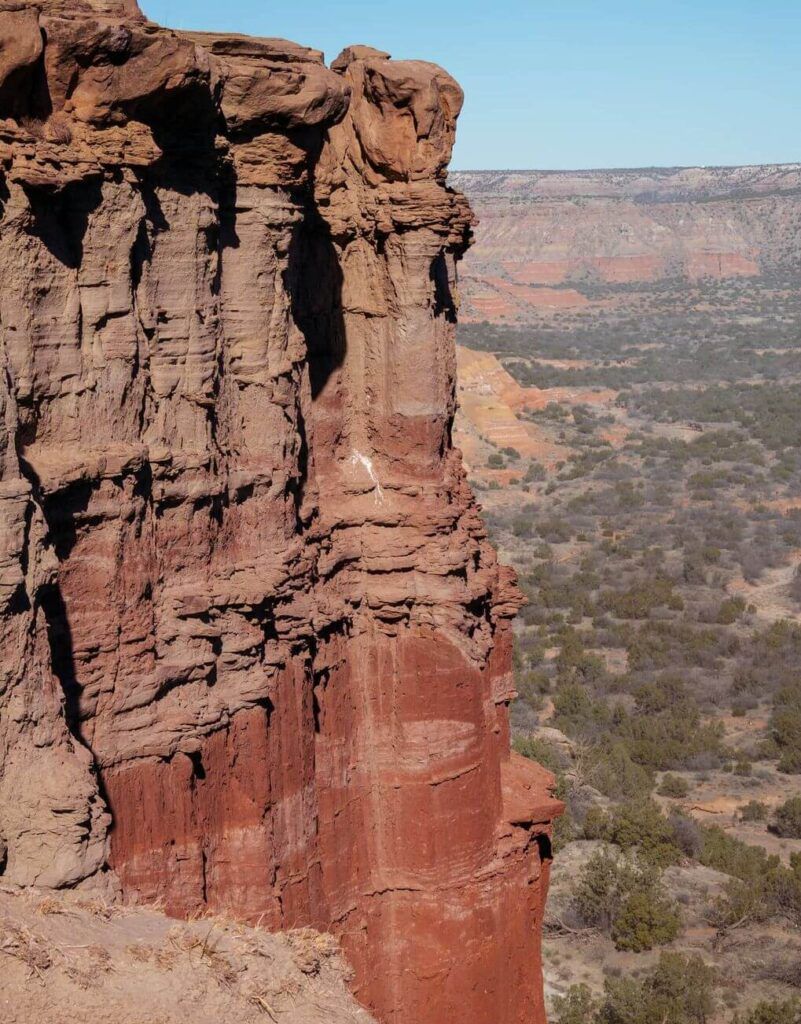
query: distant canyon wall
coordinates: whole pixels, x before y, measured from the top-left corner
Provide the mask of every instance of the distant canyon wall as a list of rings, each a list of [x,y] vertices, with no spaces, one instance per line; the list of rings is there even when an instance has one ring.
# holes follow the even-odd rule
[[[326,68],[320,53],[285,41],[167,31],[145,20],[132,0],[4,2],[0,9],[0,869],[8,883],[49,887],[100,886],[131,899],[159,900],[176,916],[213,910],[279,930],[310,924],[338,935],[355,969],[354,993],[384,1021],[402,1024],[519,1024],[544,1020],[539,962],[540,927],[550,860],[550,822],[559,809],[548,773],[510,753],[507,705],[513,695],[510,624],[520,601],[512,574],[497,563],[450,437],[455,405],[456,264],[470,241],[472,214],[464,197],[444,183],[462,91],[441,68],[354,46]]]
[[[465,261],[466,314],[472,320],[526,320],[531,314],[551,310],[579,310],[588,306],[587,287],[753,278],[794,267],[801,261],[798,239],[801,222],[801,164],[771,166],[563,172],[509,171],[454,172],[448,181],[468,196],[482,225],[476,243]]]

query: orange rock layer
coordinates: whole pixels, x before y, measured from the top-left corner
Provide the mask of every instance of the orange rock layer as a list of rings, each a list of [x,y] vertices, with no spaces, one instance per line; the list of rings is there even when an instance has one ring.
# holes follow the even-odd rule
[[[450,439],[455,405],[456,262],[470,241],[471,213],[464,198],[444,184],[462,92],[441,68],[354,46],[327,69],[319,53],[281,40],[170,32],[145,21],[132,0],[2,2],[0,9],[0,637],[0,869],[13,884],[105,886],[131,899],[160,900],[176,916],[212,909],[278,929],[310,924],[339,935],[355,968],[354,992],[383,1022],[509,1024],[543,1020],[538,935],[550,861],[549,823],[559,810],[547,772],[510,755],[506,706],[513,695],[510,622],[519,602],[512,575],[497,563]]]

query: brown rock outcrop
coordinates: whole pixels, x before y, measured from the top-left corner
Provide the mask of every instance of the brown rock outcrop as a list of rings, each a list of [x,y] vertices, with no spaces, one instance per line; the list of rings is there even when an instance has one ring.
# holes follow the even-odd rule
[[[212,909],[278,929],[310,925],[339,935],[356,971],[355,994],[385,1022],[502,1024],[543,1019],[538,934],[550,860],[549,823],[558,809],[547,773],[510,755],[506,707],[512,695],[510,622],[519,601],[511,574],[497,564],[453,446],[455,263],[469,242],[471,214],[465,199],[443,183],[462,92],[441,68],[353,46],[328,69],[317,52],[280,40],[169,32],[146,21],[133,3],[41,1],[0,5],[0,469],[0,828],[6,880],[42,886],[106,885],[130,899],[160,899],[176,916]]]

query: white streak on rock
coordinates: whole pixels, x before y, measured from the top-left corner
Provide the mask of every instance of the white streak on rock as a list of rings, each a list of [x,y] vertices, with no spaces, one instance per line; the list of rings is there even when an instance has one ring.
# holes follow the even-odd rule
[[[354,466],[361,465],[365,468],[374,486],[374,492],[376,504],[383,504],[384,497],[380,482],[373,466],[372,460],[355,449],[351,457],[351,462]]]

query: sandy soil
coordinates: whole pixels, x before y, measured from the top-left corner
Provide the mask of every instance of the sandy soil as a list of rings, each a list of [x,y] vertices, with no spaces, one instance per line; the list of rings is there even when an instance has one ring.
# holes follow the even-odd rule
[[[373,1019],[347,992],[344,981],[347,969],[332,938],[307,929],[275,935],[215,918],[179,923],[152,909],[121,908],[94,897],[0,887],[0,1021],[4,1024],[128,1024],[266,1024],[369,1024]]]

